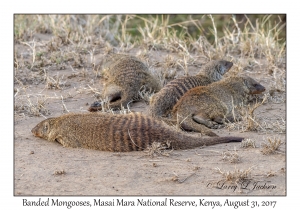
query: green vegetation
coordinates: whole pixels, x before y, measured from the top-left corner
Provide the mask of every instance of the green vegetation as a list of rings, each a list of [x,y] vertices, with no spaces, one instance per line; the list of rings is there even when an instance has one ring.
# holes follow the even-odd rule
[[[272,15],[214,15],[188,14],[190,15],[182,14],[176,15],[171,15],[15,15],[15,38],[19,39],[25,36],[29,37],[34,33],[51,33],[58,36],[69,36],[73,33],[80,37],[85,34],[95,35],[99,33],[104,29],[114,32],[116,38],[118,37],[117,33],[122,34],[123,38],[130,39],[131,42],[142,37],[142,30],[146,28],[150,29],[152,25],[159,28],[157,32],[169,31],[172,35],[174,33],[179,37],[183,37],[196,39],[200,36],[204,36],[212,43],[215,39],[215,28],[219,37],[224,37],[230,31],[240,32],[241,28],[250,29],[248,33],[254,32],[260,29],[267,31],[274,30],[273,34],[277,40],[284,41],[285,37],[285,25],[286,17],[284,14]]]

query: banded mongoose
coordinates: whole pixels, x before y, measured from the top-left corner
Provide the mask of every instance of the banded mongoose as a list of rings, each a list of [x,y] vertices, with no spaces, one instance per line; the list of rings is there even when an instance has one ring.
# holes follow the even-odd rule
[[[152,96],[150,101],[149,112],[150,116],[158,118],[163,117],[170,117],[168,116],[171,112],[173,107],[177,102],[188,90],[198,86],[205,86],[213,82],[221,80],[223,75],[233,66],[233,63],[228,61],[222,60],[215,60],[209,62],[202,67],[197,75],[193,76],[188,76],[179,78],[171,81],[157,93]]]
[[[154,77],[150,72],[145,64],[135,57],[130,55],[120,54],[115,54],[110,56],[104,61],[103,70],[103,75],[106,79],[104,86],[104,90],[102,94],[102,98],[108,98],[109,108],[114,109],[120,108],[121,106],[126,107],[128,103],[138,96],[138,91],[142,88],[147,91],[156,92],[161,89],[161,85],[158,79],[154,78]],[[101,110],[102,108],[101,102],[94,102],[89,108],[90,112]]]
[[[240,142],[244,138],[238,137],[216,137],[204,138],[192,136],[181,131],[177,131],[173,128],[164,124],[160,121],[145,115],[138,113],[123,114],[115,115],[100,112],[98,113],[76,114],[66,114],[59,117],[49,118],[37,124],[31,131],[36,136],[47,140],[53,142],[57,141],[65,147],[80,147],[105,151],[122,152],[136,151],[145,149],[154,142],[159,142],[166,145],[170,143],[170,147],[174,149],[188,149],[206,145],[212,145],[221,143],[236,142]]]
[[[172,111],[172,115],[174,116],[180,117],[181,127],[185,130],[195,131],[210,136],[218,136],[208,128],[216,128],[217,123],[223,124],[225,118],[229,121],[233,121],[234,117],[232,113],[233,108],[243,103],[247,103],[247,96],[261,93],[266,90],[263,86],[253,79],[247,76],[235,76],[233,77],[229,77],[217,82],[211,84],[207,86],[197,87],[190,90],[177,102]]]

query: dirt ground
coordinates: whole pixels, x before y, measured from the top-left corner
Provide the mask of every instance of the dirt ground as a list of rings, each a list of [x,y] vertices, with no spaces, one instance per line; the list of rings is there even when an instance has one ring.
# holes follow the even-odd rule
[[[41,195],[166,195],[286,195],[286,136],[285,132],[286,110],[285,92],[270,91],[273,83],[273,78],[264,68],[264,61],[250,69],[243,72],[254,78],[267,88],[268,101],[255,110],[255,115],[260,125],[256,131],[243,131],[237,129],[238,123],[234,125],[234,130],[227,127],[213,131],[222,136],[228,135],[235,136],[241,136],[255,141],[256,147],[241,147],[241,143],[231,143],[187,150],[166,151],[162,154],[151,156],[144,151],[123,153],[115,153],[76,148],[65,148],[58,144],[34,137],[30,131],[36,124],[46,118],[60,115],[67,112],[87,112],[89,105],[97,99],[101,92],[103,83],[99,69],[91,67],[90,55],[86,52],[77,62],[76,57],[65,62],[49,63],[39,70],[27,66],[19,69],[15,74],[14,89],[15,100],[14,105],[14,195],[18,196]],[[152,50],[142,58],[151,68],[152,73],[164,68],[162,64],[165,58],[170,55],[176,58],[176,54],[162,50]],[[262,154],[263,145],[269,139],[280,139],[283,143],[274,154]],[[24,64],[30,61],[30,48],[23,44],[19,43],[14,45],[16,57],[24,60]],[[148,106],[145,101],[131,103],[130,110],[145,113]],[[195,64],[188,66],[189,75],[194,75],[205,61],[198,57]],[[100,63],[104,54],[104,49],[100,48],[93,53],[96,66]],[[36,39],[41,48],[51,38],[44,34],[37,34]],[[144,49],[130,49],[126,53],[139,56]],[[185,71],[175,66],[176,77],[183,75]],[[226,154],[237,154],[234,156],[226,156]],[[233,177],[239,173],[242,177]]]

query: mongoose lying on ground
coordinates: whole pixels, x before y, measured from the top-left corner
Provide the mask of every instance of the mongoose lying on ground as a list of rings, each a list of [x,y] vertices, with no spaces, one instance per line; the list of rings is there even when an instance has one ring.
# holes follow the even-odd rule
[[[200,70],[198,74],[194,76],[188,76],[176,79],[171,81],[157,93],[151,97],[149,111],[150,116],[159,118],[160,117],[167,117],[171,112],[173,107],[177,102],[188,90],[198,86],[205,86],[213,82],[221,80],[223,75],[232,67],[233,63],[228,61],[222,60],[214,60],[216,61],[211,61],[203,66]]]
[[[146,65],[137,58],[133,56],[120,54],[115,54],[108,57],[104,63],[103,68],[103,75],[107,80],[104,85],[104,90],[102,96],[104,99],[107,98],[111,109],[116,109],[122,106],[126,108],[128,103],[138,96],[138,91],[143,87],[144,90],[155,92],[159,91],[161,88],[159,81],[153,77],[149,71]],[[97,111],[102,109],[101,102],[95,102],[90,106],[89,111]]]
[[[232,111],[234,106],[239,105],[242,103],[246,103],[247,97],[249,95],[262,93],[265,89],[264,87],[253,79],[247,76],[236,76],[234,77],[230,77],[211,84],[207,86],[197,87],[190,90],[179,100],[172,110],[172,114],[174,117],[178,115],[181,119],[179,121],[183,120],[181,127],[185,130],[195,131],[210,136],[218,136],[213,132],[208,128],[214,128],[217,123],[224,123],[224,116],[229,121],[233,121]]]
[[[67,114],[59,117],[47,119],[37,124],[31,131],[35,136],[43,138],[49,141],[56,141],[66,147],[80,147],[105,151],[124,152],[141,150],[145,149],[154,142],[158,142],[165,144],[170,143],[172,149],[188,149],[206,145],[211,145],[230,142],[239,142],[244,138],[236,137],[223,137],[199,138],[174,129],[164,124],[160,121],[147,116],[142,115],[138,113],[132,113],[124,115],[115,115],[104,113],[89,113],[87,114]]]

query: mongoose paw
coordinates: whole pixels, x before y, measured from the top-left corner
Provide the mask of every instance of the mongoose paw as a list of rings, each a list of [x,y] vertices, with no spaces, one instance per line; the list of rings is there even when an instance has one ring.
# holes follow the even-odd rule
[[[220,125],[218,124],[215,125],[210,128],[213,129],[219,129],[220,127]]]
[[[91,105],[88,110],[88,111],[93,112],[94,112],[98,111],[102,109],[102,105],[101,107],[102,103],[97,101],[92,104]]]
[[[205,125],[209,128],[213,129],[217,129],[219,125],[218,123],[210,120],[209,119]]]
[[[223,124],[219,124],[217,128],[218,129],[224,128],[226,126]]]

